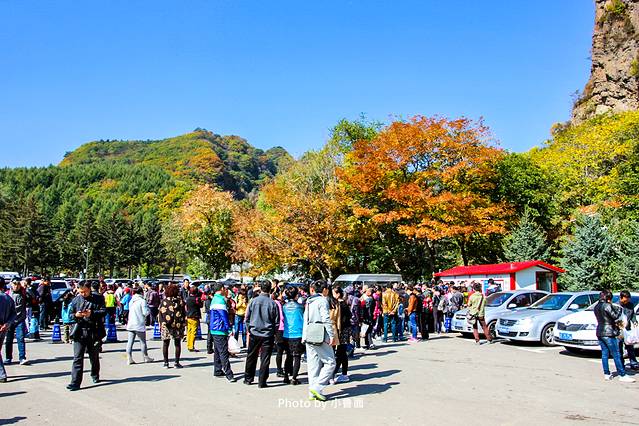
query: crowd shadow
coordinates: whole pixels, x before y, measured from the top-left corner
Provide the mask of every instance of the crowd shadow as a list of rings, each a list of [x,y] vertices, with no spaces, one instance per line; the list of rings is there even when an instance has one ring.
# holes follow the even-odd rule
[[[15,396],[25,394],[28,392],[24,391],[14,391],[16,392],[12,392],[0,393],[0,398],[7,397]]]
[[[363,373],[349,374],[350,381],[363,381],[369,379],[381,378],[388,377],[401,372],[401,370],[394,369],[392,370],[384,370],[373,372]]]
[[[63,372],[53,372],[37,374],[23,375],[18,375],[7,378],[9,382],[16,382],[20,381],[36,379],[41,378],[55,378],[65,376],[70,376],[71,372],[67,370]],[[84,371],[90,371],[89,369]]]
[[[146,376],[131,377],[120,379],[102,379],[99,383],[84,387],[82,389],[90,389],[108,386],[128,383],[145,382],[159,382],[176,378],[182,377],[178,375],[150,375]]]
[[[23,416],[15,416],[15,417],[7,419],[0,419],[0,425],[8,425],[17,423],[23,420],[27,420],[27,418]]]
[[[43,358],[33,359],[34,360],[29,360],[29,364],[31,365],[35,365],[48,363],[59,362],[67,361],[71,361],[73,360],[73,356],[64,356],[60,357],[56,357],[47,359]]]
[[[367,395],[373,394],[377,394],[385,392],[389,390],[394,386],[399,384],[399,382],[391,382],[384,384],[358,384],[352,387],[342,389],[335,393],[329,396],[333,399],[339,399],[348,398]]]

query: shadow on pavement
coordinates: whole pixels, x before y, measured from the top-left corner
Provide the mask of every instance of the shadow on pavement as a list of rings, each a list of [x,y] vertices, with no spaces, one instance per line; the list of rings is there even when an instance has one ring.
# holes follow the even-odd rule
[[[5,397],[15,396],[18,395],[25,394],[28,392],[24,391],[18,391],[14,392],[0,393],[0,398]]]
[[[70,368],[69,370],[62,372],[54,372],[37,374],[29,375],[19,375],[7,378],[9,382],[23,381],[26,380],[42,378],[55,378],[65,376],[71,376]],[[89,369],[84,371],[90,371]]]
[[[132,377],[121,379],[111,379],[113,380],[105,379],[101,380],[98,384],[91,385],[91,386],[81,388],[85,390],[106,386],[115,385],[124,383],[145,382],[157,382],[171,379],[181,377],[177,375],[152,375],[150,376],[146,376]]]
[[[367,364],[362,364],[351,366],[349,366],[349,371],[359,370],[370,369],[374,369],[378,367],[378,364],[376,363],[369,363]]]
[[[384,351],[377,349],[377,350],[366,352],[368,353],[362,354],[362,357],[375,356],[375,357],[380,356],[389,355],[387,354],[397,353],[397,350],[392,350]]]
[[[5,425],[14,424],[27,419],[26,417],[21,416],[17,416],[9,419],[0,419],[0,425]]]
[[[343,389],[335,394],[329,395],[333,399],[338,399],[375,394],[382,393],[392,388],[391,387],[399,384],[399,382],[391,382],[384,384],[365,384],[357,385],[354,387]]]
[[[357,374],[350,374],[349,376],[351,381],[362,381],[375,378],[382,378],[391,376],[400,372],[400,370],[395,369],[393,370],[377,371],[377,372]]]

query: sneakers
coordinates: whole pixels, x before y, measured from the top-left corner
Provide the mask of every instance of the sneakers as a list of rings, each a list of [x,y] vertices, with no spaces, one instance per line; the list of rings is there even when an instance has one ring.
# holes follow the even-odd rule
[[[154,359],[148,356],[144,356],[144,362],[147,363],[153,363],[154,361]]]
[[[134,360],[132,359],[134,358],[129,357],[127,361],[127,362],[128,365],[132,365],[136,364]]]
[[[163,368],[167,369],[169,368],[169,364],[168,362],[164,362],[163,364]]]
[[[184,367],[178,362],[177,361],[174,365],[175,368],[180,369]]]
[[[612,375],[610,374],[604,374],[604,379],[605,381],[609,381],[612,380]]]
[[[626,375],[622,376],[619,379],[620,382],[629,383],[634,383],[636,380],[633,378]]]
[[[416,338],[411,337],[408,339],[409,343],[414,343],[418,341]]]
[[[350,380],[348,375],[339,375],[334,381],[334,383],[342,383],[349,382]]]
[[[314,390],[315,389],[310,389],[310,395],[309,400],[315,400],[323,402],[327,401],[327,398],[318,391]]]

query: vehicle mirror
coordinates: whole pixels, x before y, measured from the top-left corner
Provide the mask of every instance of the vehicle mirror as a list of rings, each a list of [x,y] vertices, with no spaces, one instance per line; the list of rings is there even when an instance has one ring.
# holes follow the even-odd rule
[[[510,304],[506,307],[509,309],[513,309],[517,307],[517,305],[513,303]]]
[[[577,310],[579,309],[579,305],[574,303],[570,305],[569,304],[568,310]]]

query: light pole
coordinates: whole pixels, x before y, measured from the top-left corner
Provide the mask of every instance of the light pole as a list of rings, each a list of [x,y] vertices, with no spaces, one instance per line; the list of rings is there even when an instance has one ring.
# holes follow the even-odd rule
[[[87,280],[88,280],[88,272],[89,260],[89,256],[88,252],[89,252],[88,244],[87,244],[84,249],[85,259],[85,264],[84,279]]]

